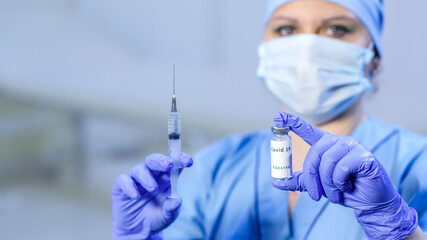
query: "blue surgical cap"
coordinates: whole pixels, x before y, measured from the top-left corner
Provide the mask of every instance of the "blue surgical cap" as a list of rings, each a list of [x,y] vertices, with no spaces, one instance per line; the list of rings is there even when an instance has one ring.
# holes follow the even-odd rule
[[[324,0],[327,1],[332,2],[342,6],[353,12],[361,21],[365,26],[369,32],[376,48],[379,54],[382,55],[382,50],[381,35],[383,24],[383,0]],[[266,0],[266,10],[265,14],[264,23],[266,25],[273,13],[281,6],[287,3],[296,0]]]

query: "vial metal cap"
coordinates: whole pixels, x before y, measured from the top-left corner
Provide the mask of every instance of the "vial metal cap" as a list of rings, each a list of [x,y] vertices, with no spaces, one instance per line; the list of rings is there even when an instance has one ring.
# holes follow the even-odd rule
[[[271,131],[275,134],[287,134],[290,130],[290,128],[288,127],[279,127],[276,125],[275,125],[271,127]]]

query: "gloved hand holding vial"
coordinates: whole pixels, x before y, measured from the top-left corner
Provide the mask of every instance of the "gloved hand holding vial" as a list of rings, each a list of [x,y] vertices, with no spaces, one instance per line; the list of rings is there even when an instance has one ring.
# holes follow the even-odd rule
[[[418,226],[417,212],[404,201],[396,188],[391,181],[385,169],[379,161],[354,137],[331,134],[311,125],[295,115],[279,111],[274,118],[276,125],[289,128],[311,146],[309,151],[304,161],[303,171],[295,172],[293,178],[279,179],[272,179],[273,186],[279,189],[293,191],[307,191],[312,200],[319,201],[323,195],[331,202],[353,209],[357,220],[369,239],[402,239],[410,235]],[[393,219],[384,223],[381,219]]]

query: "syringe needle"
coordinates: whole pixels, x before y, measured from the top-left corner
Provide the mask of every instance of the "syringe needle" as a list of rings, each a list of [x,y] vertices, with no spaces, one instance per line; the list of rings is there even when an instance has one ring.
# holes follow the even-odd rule
[[[176,100],[175,91],[175,63],[173,66],[173,88],[172,103],[171,112],[177,112]]]
[[[175,64],[173,64],[173,95],[175,95]]]

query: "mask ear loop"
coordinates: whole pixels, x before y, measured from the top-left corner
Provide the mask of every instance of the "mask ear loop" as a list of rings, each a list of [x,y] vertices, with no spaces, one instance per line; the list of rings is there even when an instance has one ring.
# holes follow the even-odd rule
[[[375,46],[373,42],[374,41],[371,41],[368,47],[368,49],[373,51],[374,53],[375,51]],[[369,72],[369,76],[370,78],[374,78],[375,74],[376,76],[376,71],[374,70]]]
[[[374,51],[375,50],[374,47],[374,43],[371,41],[368,47],[368,49]]]

